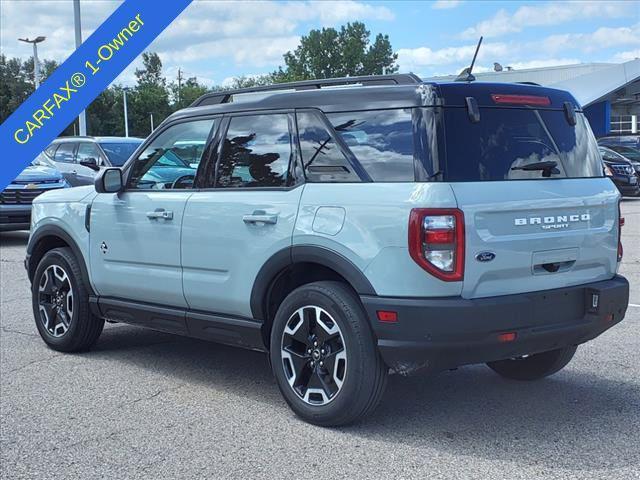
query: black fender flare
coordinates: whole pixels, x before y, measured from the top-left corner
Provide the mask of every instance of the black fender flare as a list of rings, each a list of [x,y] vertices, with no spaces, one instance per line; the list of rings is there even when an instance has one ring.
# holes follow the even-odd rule
[[[87,266],[85,258],[73,237],[66,231],[62,228],[56,225],[45,225],[40,227],[30,236],[26,252],[25,266],[27,270],[29,279],[32,282],[37,265],[32,265],[31,258],[35,247],[43,238],[51,236],[57,237],[64,241],[71,249],[78,261],[81,269],[82,274],[85,279],[91,294],[93,293]]]
[[[314,263],[322,265],[333,270],[345,279],[359,295],[376,295],[375,290],[363,272],[347,258],[339,253],[325,247],[309,245],[297,245],[280,250],[266,261],[258,272],[251,291],[250,304],[253,318],[263,321],[267,318],[264,306],[264,300],[272,283],[280,272],[290,266],[297,263]]]

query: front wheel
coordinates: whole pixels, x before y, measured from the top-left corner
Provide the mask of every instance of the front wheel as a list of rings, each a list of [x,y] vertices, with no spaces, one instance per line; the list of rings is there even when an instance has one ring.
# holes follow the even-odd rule
[[[285,400],[298,416],[311,423],[324,426],[333,426],[347,424],[366,416],[376,407],[382,396],[386,383],[387,369],[380,356],[365,314],[356,295],[345,285],[339,282],[322,281],[302,286],[288,295],[278,309],[271,334],[270,355],[274,375]]]
[[[42,338],[49,347],[56,350],[67,352],[87,350],[95,343],[103,329],[104,321],[91,313],[89,306],[89,290],[78,261],[70,248],[55,248],[45,254],[37,266],[32,285],[32,305],[37,328]]]
[[[577,349],[577,346],[570,346],[537,354],[524,357],[486,363],[490,368],[503,377],[516,380],[522,380],[527,381],[540,379],[551,375],[557,372],[566,366],[572,359]]]

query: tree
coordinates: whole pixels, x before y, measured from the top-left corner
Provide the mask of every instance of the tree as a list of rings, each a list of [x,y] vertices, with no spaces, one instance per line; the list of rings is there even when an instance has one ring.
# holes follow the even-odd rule
[[[396,62],[398,54],[394,53],[387,35],[378,34],[373,44],[370,44],[370,33],[362,22],[354,22],[341,27],[339,31],[332,28],[323,28],[319,30],[311,30],[308,35],[302,37],[300,44],[293,52],[287,52],[284,56],[285,68],[281,67],[270,75],[272,81],[280,82],[285,81],[377,74],[398,72]]]
[[[207,92],[208,90],[206,86],[199,83],[196,77],[190,77],[184,81],[180,87],[177,82],[170,82],[169,87],[170,95],[173,100],[171,107],[173,111],[188,107],[190,105],[198,98]]]
[[[129,127],[130,135],[145,137],[151,132],[151,114],[156,126],[172,112],[169,101],[169,93],[166,86],[166,80],[162,73],[162,63],[157,53],[142,53],[143,69],[136,69],[135,73],[137,80],[137,85],[128,95],[129,117]]]

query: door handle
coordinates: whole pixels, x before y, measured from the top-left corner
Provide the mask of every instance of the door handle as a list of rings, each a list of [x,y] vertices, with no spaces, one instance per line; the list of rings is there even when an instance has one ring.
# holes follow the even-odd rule
[[[252,214],[244,215],[243,218],[244,223],[249,224],[277,224],[278,214],[268,214],[264,211],[260,210],[255,210]]]
[[[150,219],[159,219],[172,220],[173,218],[173,212],[160,208],[157,209],[146,213],[146,216]]]

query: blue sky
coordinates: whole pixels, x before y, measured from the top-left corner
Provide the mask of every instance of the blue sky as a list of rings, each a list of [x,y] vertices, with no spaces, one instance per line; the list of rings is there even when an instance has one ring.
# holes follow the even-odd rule
[[[296,46],[300,37],[313,28],[336,27],[349,21],[362,20],[373,33],[387,33],[394,48],[398,53],[401,72],[413,71],[424,77],[458,72],[468,65],[479,35],[485,36],[477,65],[479,71],[491,68],[494,61],[517,69],[585,62],[620,62],[640,57],[640,2],[631,0],[554,2],[550,1],[481,1],[477,0],[427,1],[323,1],[267,2],[201,0],[195,2],[149,47],[161,55],[167,77],[173,80],[179,67],[189,76],[195,76],[208,85],[226,83],[233,76],[268,73],[282,63],[282,54]],[[40,57],[63,61],[74,49],[72,1],[1,0],[0,5],[0,49],[8,56],[28,57],[31,53],[29,46],[16,41],[18,36],[47,35],[47,41],[41,44]],[[97,1],[82,0],[83,34],[85,38],[116,8],[119,2],[107,0]],[[118,82],[128,84],[133,83],[135,63],[119,77]]]

